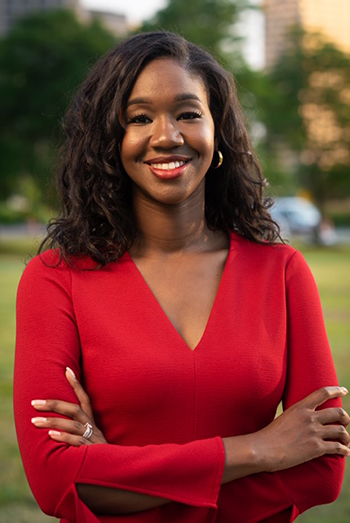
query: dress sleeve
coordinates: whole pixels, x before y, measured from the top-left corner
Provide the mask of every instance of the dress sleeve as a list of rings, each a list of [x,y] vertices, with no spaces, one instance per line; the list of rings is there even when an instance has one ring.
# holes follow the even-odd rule
[[[324,386],[333,386],[338,384],[324,323],[320,300],[315,281],[309,268],[301,254],[297,251],[290,260],[286,270],[288,347],[287,378],[283,401],[284,410],[312,392]],[[293,510],[295,516],[314,506],[332,502],[337,498],[340,492],[344,472],[345,460],[340,456],[328,455],[277,473],[295,506]],[[324,404],[321,408],[341,406],[341,399],[335,399]]]
[[[225,456],[222,440],[218,437],[195,441],[181,445],[172,444],[148,445],[143,447],[108,445],[97,445],[73,447],[52,440],[45,429],[34,428],[30,420],[39,413],[30,405],[33,399],[59,399],[77,403],[76,398],[64,375],[66,365],[78,371],[80,367],[81,350],[71,294],[70,269],[62,262],[54,267],[55,255],[51,251],[32,260],[26,268],[19,284],[17,300],[17,331],[14,388],[14,407],[17,434],[24,467],[30,486],[39,505],[47,514],[63,518],[71,523],[96,523],[100,521],[77,496],[76,483],[85,483],[127,490],[160,497],[196,507],[216,508],[217,500],[224,466]]]

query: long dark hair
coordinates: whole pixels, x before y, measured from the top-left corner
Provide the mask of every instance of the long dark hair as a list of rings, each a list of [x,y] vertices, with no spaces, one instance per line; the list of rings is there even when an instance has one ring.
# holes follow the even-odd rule
[[[152,60],[162,57],[170,57],[177,60],[187,70],[201,77],[207,89],[210,108],[215,125],[215,142],[225,158],[219,170],[209,169],[206,176],[206,218],[208,226],[214,230],[234,230],[254,242],[275,242],[279,236],[278,226],[272,221],[268,211],[271,201],[262,197],[266,182],[253,151],[237,96],[233,78],[209,53],[176,34],[165,32],[153,32],[132,36],[111,50],[95,64],[66,113],[63,124],[66,140],[61,151],[61,159],[57,174],[57,186],[62,205],[60,216],[49,224],[47,235],[40,247],[40,252],[48,247],[58,247],[62,257],[68,260],[71,256],[84,254],[89,256],[101,266],[117,259],[130,248],[137,235],[137,229],[132,202],[132,184],[122,165],[118,149],[125,133],[120,116],[124,114],[128,98],[140,73]]]

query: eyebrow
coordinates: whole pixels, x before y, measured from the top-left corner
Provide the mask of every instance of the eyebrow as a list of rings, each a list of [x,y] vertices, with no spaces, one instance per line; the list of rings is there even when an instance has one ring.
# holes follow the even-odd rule
[[[198,96],[194,94],[190,93],[182,93],[175,96],[174,100],[177,102],[187,101],[192,100],[202,103],[202,102]],[[137,104],[152,104],[152,100],[148,98],[139,97],[131,99],[127,103],[127,107]]]

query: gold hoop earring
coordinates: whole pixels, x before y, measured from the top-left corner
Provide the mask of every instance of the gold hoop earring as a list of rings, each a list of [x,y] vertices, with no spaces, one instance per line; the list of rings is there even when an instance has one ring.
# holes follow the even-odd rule
[[[216,166],[212,164],[211,163],[211,167],[214,169],[216,169],[220,168],[223,162],[223,156],[220,150],[216,150],[214,153],[214,155],[217,154],[218,156],[218,161]]]

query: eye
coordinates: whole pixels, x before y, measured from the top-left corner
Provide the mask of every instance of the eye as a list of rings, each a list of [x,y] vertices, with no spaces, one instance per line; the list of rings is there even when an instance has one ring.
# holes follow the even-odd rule
[[[138,114],[127,118],[127,124],[133,123],[137,124],[141,124],[150,123],[151,121],[151,120],[147,115],[143,114]]]
[[[200,112],[194,111],[189,111],[187,112],[181,113],[181,115],[177,118],[180,120],[190,120],[197,119],[202,117],[202,115]]]

